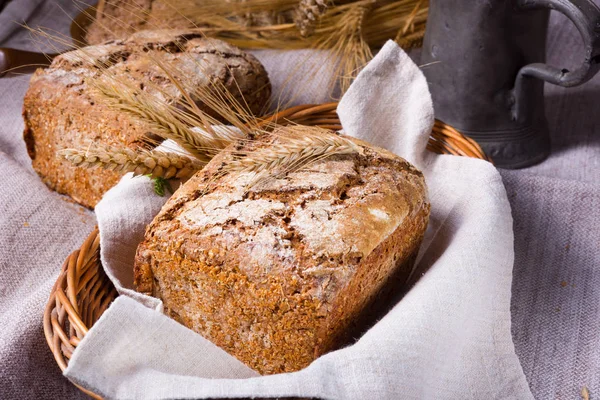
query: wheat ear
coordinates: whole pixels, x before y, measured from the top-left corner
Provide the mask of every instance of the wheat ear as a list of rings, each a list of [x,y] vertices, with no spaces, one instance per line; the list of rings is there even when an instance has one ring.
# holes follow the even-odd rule
[[[329,0],[301,0],[295,12],[294,21],[300,33],[303,37],[307,37],[313,33],[316,25],[320,19],[325,13],[327,11]]]
[[[150,174],[154,178],[161,178],[168,179],[173,178],[186,179],[202,168],[204,164],[187,156],[159,151],[135,150],[128,148],[120,148],[112,146],[96,145],[87,149],[65,149],[58,152],[59,156],[79,167],[100,168],[121,172],[132,172],[136,175],[145,175]]]
[[[301,169],[315,162],[335,155],[362,154],[362,148],[350,140],[326,129],[296,125],[282,128],[272,134],[277,138],[276,142],[254,151],[238,154],[236,159],[224,165],[222,172],[226,174],[231,172],[254,173],[256,178],[248,185],[252,186],[265,179],[284,175]]]

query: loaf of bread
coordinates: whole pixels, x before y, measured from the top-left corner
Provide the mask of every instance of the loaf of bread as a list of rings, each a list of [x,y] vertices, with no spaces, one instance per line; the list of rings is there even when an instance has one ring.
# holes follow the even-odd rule
[[[360,316],[371,313],[370,308],[382,290],[392,288],[404,283],[411,269],[428,222],[429,208],[423,175],[406,161],[389,152],[352,138],[363,150],[361,154],[331,156],[281,178],[262,181],[248,189],[247,184],[252,174],[238,172],[225,175],[217,173],[231,157],[231,151],[224,151],[180,188],[165,205],[146,230],[145,238],[138,248],[134,268],[136,290],[162,299],[166,314],[203,336],[262,374],[294,371],[305,367],[320,355],[346,344],[352,327]],[[242,149],[259,148],[269,145],[260,142],[242,145]],[[234,146],[228,150],[240,150]]]
[[[97,7],[98,11],[93,21],[87,28],[85,34],[85,41],[89,44],[99,44],[116,38],[125,37],[144,29],[163,29],[174,28],[181,29],[198,27],[197,23],[188,17],[194,18],[193,3],[186,9],[178,9],[167,0],[101,0]],[[251,13],[244,12],[231,19],[232,23],[237,23],[244,27],[270,25],[288,23],[293,23],[293,11],[288,10],[284,12],[272,11],[263,11]],[[231,11],[235,10],[237,0],[222,0],[226,2],[231,2]]]
[[[153,127],[111,107],[101,100],[89,85],[89,80],[106,72],[96,65],[108,65],[108,73],[135,83],[146,91],[163,92],[175,98],[180,95],[177,88],[154,60],[160,60],[163,65],[169,65],[185,77],[175,76],[193,86],[205,86],[211,81],[220,81],[242,104],[247,103],[252,113],[261,114],[269,101],[271,89],[267,73],[256,58],[222,41],[202,38],[179,31],[140,31],[126,40],[88,47],[58,56],[48,69],[40,69],[32,76],[29,88],[24,99],[23,115],[25,124],[24,137],[34,168],[49,187],[72,198],[84,206],[94,207],[105,192],[117,183],[122,173],[77,167],[57,157],[57,151],[66,148],[82,148],[92,142],[107,145],[136,147],[146,145],[148,138],[157,139],[153,132]],[[210,109],[199,102],[199,108],[210,113]],[[144,84],[151,81],[152,85]]]
[[[99,44],[119,38],[127,37],[141,30],[171,29],[175,28],[179,29],[192,28],[193,24],[187,19],[181,15],[179,11],[166,0],[101,0],[96,7],[95,18],[86,30],[85,41],[89,44]]]

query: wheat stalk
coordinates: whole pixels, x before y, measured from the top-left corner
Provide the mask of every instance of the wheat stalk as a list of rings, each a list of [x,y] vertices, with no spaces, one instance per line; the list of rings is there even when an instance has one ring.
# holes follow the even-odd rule
[[[164,138],[173,140],[196,157],[200,161],[207,162],[234,139],[242,139],[246,136],[241,132],[228,128],[217,130],[212,129],[210,123],[201,124],[201,128],[196,127],[199,123],[198,113],[203,113],[198,109],[194,115],[181,110],[169,103],[175,100],[173,97],[162,99],[140,90],[135,90],[123,82],[108,82],[98,79],[94,81],[93,86],[98,89],[99,95],[112,106],[150,124],[154,128],[153,132]]]
[[[242,125],[242,129],[236,131],[222,125],[217,127],[206,125],[213,120],[192,104],[184,104],[185,111],[180,110],[171,104],[166,104],[164,100],[154,99],[147,93],[132,94],[127,87],[122,90],[113,86],[104,87],[101,93],[105,96],[111,96],[113,102],[126,111],[134,113],[141,118],[158,125],[163,136],[180,140],[184,148],[204,149],[208,145],[212,146],[212,151],[203,153],[196,151],[208,160],[232,143],[252,142],[257,138],[267,139],[271,137],[275,139],[274,143],[255,151],[241,151],[231,150],[234,160],[225,164],[220,173],[226,174],[233,171],[254,173],[256,178],[250,186],[270,177],[284,174],[300,169],[313,162],[335,155],[362,153],[359,146],[327,129],[297,125],[282,127],[274,123],[264,126],[241,105],[237,104],[228,92],[212,84],[208,86],[190,89],[191,94],[187,91],[185,83],[178,80],[175,68],[168,64],[160,64],[182,95],[191,102],[192,95],[219,113],[228,121],[237,125]]]
[[[388,40],[394,40],[404,48],[419,46],[422,42],[428,10],[428,0],[198,0],[173,0],[168,3],[171,12],[188,21],[189,25],[207,36],[219,38],[243,48],[261,48],[294,49],[313,48],[331,50],[332,55],[330,62],[341,80],[342,94],[365,64],[372,58],[372,49],[380,47]],[[146,28],[157,28],[164,27],[158,16],[151,18],[143,7],[123,2],[122,13],[148,22]],[[118,26],[123,22],[109,15],[103,15]],[[316,76],[319,71],[313,71]]]
[[[241,3],[234,4],[220,0],[175,0],[174,5],[180,10],[181,14],[202,28],[201,30],[210,36],[220,37],[242,47],[259,48],[276,48],[287,49],[310,48],[337,29],[335,25],[348,8],[360,5],[370,4],[372,9],[365,19],[364,28],[365,41],[372,47],[379,47],[389,39],[394,39],[400,31],[408,32],[424,31],[424,24],[428,10],[428,0],[245,0]],[[269,23],[259,26],[250,26],[236,23],[234,17],[242,11],[246,13],[257,13],[276,10],[280,15],[280,23]],[[309,19],[324,17],[320,26],[305,38],[300,33],[303,23],[294,23],[304,18]],[[297,15],[306,12],[305,16]]]
[[[96,145],[85,149],[65,149],[58,152],[59,156],[78,167],[99,168],[120,172],[132,172],[136,175],[150,175],[154,178],[161,178],[168,179],[172,178],[187,179],[204,166],[201,162],[186,156],[174,153],[154,150],[150,151],[141,149],[135,150],[129,148],[101,145]]]
[[[368,0],[354,3],[345,9],[342,15],[332,23],[334,28],[328,36],[324,36],[316,45],[317,48],[324,49],[330,49],[334,59],[340,60],[335,67],[335,73],[340,79],[340,85],[343,94],[347,90],[353,79],[368,62],[373,56],[370,48],[364,37],[363,31],[363,27],[366,17],[372,10],[374,3],[372,0]]]
[[[382,46],[387,40],[394,40],[406,49],[421,44],[428,10],[428,0],[297,0],[293,6],[288,0],[246,0],[235,5],[221,0],[176,0],[176,4],[184,15],[202,27],[201,31],[210,36],[217,37],[244,48],[263,48],[292,49],[313,48],[331,51],[330,62],[340,80],[342,95],[360,71],[372,58],[372,49]],[[269,11],[269,5],[281,15],[282,23],[268,23],[258,26],[254,24],[236,23],[236,17],[242,10],[247,13],[256,13]]]

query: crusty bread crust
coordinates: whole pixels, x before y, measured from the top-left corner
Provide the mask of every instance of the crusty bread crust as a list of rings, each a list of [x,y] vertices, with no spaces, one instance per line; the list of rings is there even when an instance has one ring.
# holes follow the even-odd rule
[[[367,311],[384,288],[405,280],[411,268],[427,225],[429,213],[425,183],[422,174],[403,159],[381,149],[367,145],[363,154],[337,156],[319,161],[304,170],[260,184],[246,192],[245,187],[250,175],[235,172],[220,178],[214,175],[230,156],[230,151],[223,152],[177,191],[149,226],[137,252],[134,272],[136,289],[162,299],[167,314],[207,338],[262,374],[294,371],[305,367],[318,356],[345,344],[360,315]],[[267,142],[244,145],[250,147],[268,146]]]
[[[252,112],[260,114],[269,100],[271,89],[266,71],[255,57],[221,41],[206,39],[179,31],[144,31],[133,35],[129,39],[86,48],[58,56],[47,70],[40,69],[32,76],[29,88],[24,100],[23,115],[25,123],[24,139],[34,168],[49,187],[61,193],[70,195],[74,200],[87,207],[94,207],[106,191],[117,183],[122,174],[114,172],[74,167],[55,155],[58,150],[66,148],[80,148],[92,143],[130,147],[149,146],[147,138],[156,139],[151,125],[138,121],[126,114],[112,109],[98,99],[85,81],[101,73],[96,63],[110,64],[109,71],[117,77],[141,84],[150,80],[166,92],[178,96],[178,91],[162,70],[145,55],[150,52],[153,57],[171,64],[185,76],[186,82],[199,86],[205,85],[211,80],[221,81],[240,101],[244,98]],[[200,109],[210,112],[208,108],[199,102]],[[146,91],[157,91],[151,87],[145,87]]]
[[[96,16],[92,23],[87,27],[85,37],[87,44],[98,44],[119,38],[127,37],[138,31],[175,28],[181,29],[195,27],[192,22],[180,14],[179,10],[171,5],[169,0],[106,0],[102,9],[102,13]]]

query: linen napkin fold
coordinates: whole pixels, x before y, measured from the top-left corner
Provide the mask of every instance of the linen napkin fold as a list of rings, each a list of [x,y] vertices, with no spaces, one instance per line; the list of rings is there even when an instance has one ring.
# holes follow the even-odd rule
[[[160,302],[136,293],[131,290],[133,255],[147,225],[166,200],[154,194],[146,178],[125,178],[105,196],[96,209],[101,236],[101,257],[105,268],[121,294],[88,333],[74,353],[65,374],[69,379],[107,398],[165,398],[312,397],[329,399],[441,399],[489,398],[528,399],[532,397],[514,349],[510,328],[510,295],[514,255],[511,211],[501,179],[495,168],[487,162],[461,157],[432,155],[425,150],[433,119],[433,109],[426,82],[419,69],[395,43],[389,42],[360,74],[340,103],[338,110],[345,133],[387,148],[412,162],[425,173],[431,204],[431,217],[413,276],[414,286],[388,313],[353,345],[324,355],[302,371],[261,377],[203,338],[160,313]]]

